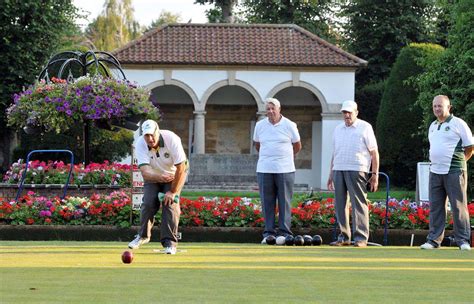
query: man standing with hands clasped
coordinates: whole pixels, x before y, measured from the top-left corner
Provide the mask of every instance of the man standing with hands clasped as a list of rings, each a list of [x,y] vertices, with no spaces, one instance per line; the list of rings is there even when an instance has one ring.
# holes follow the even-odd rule
[[[335,190],[335,202],[336,216],[341,233],[336,241],[329,244],[333,246],[351,246],[351,231],[349,219],[349,210],[352,205],[353,238],[355,247],[366,247],[369,235],[369,214],[367,198],[367,186],[369,182],[371,191],[377,191],[378,186],[379,156],[377,142],[371,125],[365,121],[357,118],[358,112],[357,103],[350,100],[344,102],[341,109],[345,122],[336,127],[333,137],[333,154],[331,162],[330,172],[327,184],[329,190]],[[369,180],[370,167],[372,174]],[[350,200],[348,205],[348,195]]]
[[[281,106],[279,101],[273,97],[266,100],[266,108],[267,118],[258,121],[255,128],[253,139],[259,155],[257,166],[257,177],[265,222],[265,226],[262,243],[265,244],[270,236],[274,237],[278,235],[285,237],[292,234],[291,229],[291,203],[295,178],[295,165],[294,160],[295,156],[302,148],[300,136],[296,124],[281,114]],[[275,228],[276,205],[278,201],[278,232]]]
[[[154,224],[154,218],[161,206],[162,212],[160,234],[160,240],[167,254],[175,254],[178,240],[178,229],[180,214],[179,195],[185,183],[187,171],[187,159],[180,138],[173,132],[166,130],[160,130],[158,124],[152,120],[147,120],[141,125],[142,135],[137,140],[135,151],[139,167],[145,183],[143,201],[141,206],[140,223],[140,229],[135,239],[130,242],[128,247],[132,249],[136,249],[140,246],[149,242],[151,235],[151,231]]]
[[[430,125],[428,135],[430,146],[429,154],[430,158],[429,193],[430,204],[429,231],[426,244],[421,245],[421,249],[438,249],[444,237],[448,197],[453,215],[453,223],[455,241],[461,250],[472,250],[469,244],[470,234],[470,223],[467,205],[467,162],[473,154],[474,144],[472,133],[466,122],[450,113],[451,107],[449,97],[442,95],[437,95],[432,102],[433,112],[437,119]]]

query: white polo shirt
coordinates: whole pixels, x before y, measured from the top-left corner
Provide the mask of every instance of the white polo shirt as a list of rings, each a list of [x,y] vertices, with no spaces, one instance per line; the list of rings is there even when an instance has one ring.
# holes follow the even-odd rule
[[[445,121],[441,123],[436,120],[430,125],[428,137],[430,144],[430,148],[429,152],[431,164],[430,165],[430,171],[437,174],[445,174],[459,172],[462,170],[467,170],[467,166],[463,148],[474,145],[474,142],[471,130],[465,121],[451,114]]]
[[[332,170],[366,172],[370,172],[371,160],[370,152],[378,149],[376,140],[372,126],[368,122],[358,119],[350,126],[346,126],[344,122],[337,126],[334,132],[333,139],[333,166]]]
[[[300,137],[296,123],[282,116],[281,120],[277,124],[273,125],[268,118],[263,119],[257,122],[254,132],[253,140],[260,143],[259,156],[256,171],[260,173],[287,173],[295,171],[293,144],[300,141]]]
[[[140,136],[137,140],[135,147],[135,152],[139,167],[145,165],[150,165],[153,169],[157,169],[161,173],[169,173],[174,174],[176,170],[176,165],[186,161],[186,156],[181,141],[180,137],[173,132],[168,130],[159,130],[160,136],[159,144],[157,149],[149,148],[145,141],[144,136]]]

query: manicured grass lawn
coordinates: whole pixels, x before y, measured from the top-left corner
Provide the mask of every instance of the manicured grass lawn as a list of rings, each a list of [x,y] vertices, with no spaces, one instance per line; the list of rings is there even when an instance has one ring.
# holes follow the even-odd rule
[[[433,251],[423,251],[414,247],[371,247],[365,248],[301,247],[269,246],[257,244],[182,243],[179,248],[186,251],[173,256],[156,253],[152,249],[160,249],[159,243],[151,243],[134,252],[135,258],[132,264],[122,264],[120,257],[127,243],[101,242],[13,242],[1,241],[0,246],[0,303],[7,303],[439,303],[456,302],[471,303],[474,299],[474,251],[466,252],[451,247]]]

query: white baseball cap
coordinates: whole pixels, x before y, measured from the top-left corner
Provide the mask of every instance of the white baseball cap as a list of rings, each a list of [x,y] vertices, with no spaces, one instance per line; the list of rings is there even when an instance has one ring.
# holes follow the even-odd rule
[[[341,112],[345,111],[346,112],[351,112],[357,111],[357,109],[358,107],[356,102],[351,100],[348,100],[344,101],[341,108]]]
[[[281,108],[280,102],[275,98],[267,98],[266,100],[266,104],[270,103],[274,104],[275,107],[280,108]]]
[[[143,136],[144,135],[148,134],[157,135],[155,134],[159,132],[159,127],[157,123],[153,120],[147,120],[144,122],[143,123],[141,127]]]

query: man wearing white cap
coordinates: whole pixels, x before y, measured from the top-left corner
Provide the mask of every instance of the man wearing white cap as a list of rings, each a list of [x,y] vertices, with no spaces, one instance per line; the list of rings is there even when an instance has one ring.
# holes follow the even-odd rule
[[[175,254],[178,240],[177,236],[180,214],[179,196],[185,182],[187,170],[187,159],[180,139],[174,132],[167,130],[160,130],[158,124],[152,120],[146,120],[141,127],[142,135],[137,140],[135,147],[136,156],[141,173],[145,182],[143,201],[141,206],[140,225],[140,229],[135,239],[130,242],[128,246],[132,249],[137,249],[140,245],[148,243],[150,239],[155,215],[162,206],[161,226],[160,231],[160,240],[167,254]],[[159,193],[165,194],[159,197]]]
[[[278,235],[283,236],[291,235],[291,205],[295,176],[295,171],[294,156],[300,151],[302,147],[298,130],[296,124],[287,118],[281,115],[281,109],[280,102],[274,98],[270,98],[266,100],[266,106],[267,118],[259,121],[256,125],[253,138],[256,149],[259,153],[257,168],[257,177],[262,204],[265,222],[265,226],[262,243],[267,243],[267,238],[271,236],[272,238]],[[278,231],[275,230],[275,208],[278,200]]]
[[[335,190],[335,202],[336,216],[341,233],[336,241],[332,242],[331,246],[346,246],[351,245],[351,237],[354,241],[354,247],[366,247],[369,235],[369,215],[366,184],[370,183],[370,191],[377,191],[378,185],[379,159],[378,147],[372,126],[367,122],[357,118],[358,111],[356,102],[349,100],[343,103],[341,110],[345,122],[336,127],[333,137],[333,153],[329,177],[327,182],[328,190]],[[350,207],[352,207],[352,216],[353,236],[351,232],[349,214]],[[369,180],[369,172],[373,173]],[[349,194],[350,204],[347,203]]]

